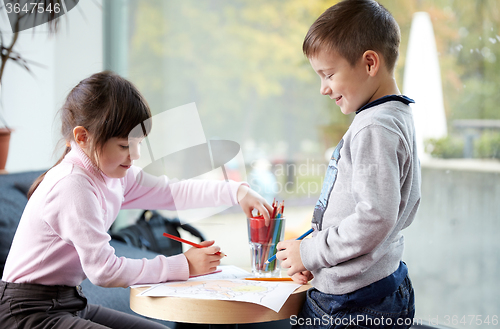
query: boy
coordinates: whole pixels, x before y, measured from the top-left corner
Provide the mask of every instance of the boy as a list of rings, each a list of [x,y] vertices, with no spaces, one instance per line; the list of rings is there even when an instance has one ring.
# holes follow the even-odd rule
[[[420,201],[420,168],[417,154],[412,114],[409,104],[412,100],[400,94],[394,76],[400,38],[399,27],[390,13],[377,2],[370,0],[345,0],[328,9],[313,23],[304,40],[303,51],[321,80],[321,93],[334,100],[344,114],[356,113],[354,120],[332,155],[319,199],[315,207],[312,224],[315,231],[311,239],[285,241],[279,244],[277,257],[296,282],[303,284],[314,278],[301,313],[290,320],[293,325],[318,327],[409,328],[414,315],[414,295],[406,265],[402,261],[404,241],[400,231],[412,223]]]

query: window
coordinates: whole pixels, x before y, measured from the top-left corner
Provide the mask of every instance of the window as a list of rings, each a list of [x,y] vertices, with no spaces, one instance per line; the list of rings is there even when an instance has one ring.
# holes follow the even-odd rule
[[[310,25],[333,1],[272,0],[196,1],[133,0],[128,3],[128,76],[144,94],[155,114],[188,103],[196,103],[207,139],[228,139],[240,143],[249,173],[267,160],[276,180],[271,194],[289,202],[288,214],[301,214],[296,227],[304,226],[319,194],[326,167],[325,154],[329,155],[348,127],[352,117],[342,115],[333,101],[319,95],[319,81],[301,50],[303,39]],[[381,0],[400,24],[402,40],[396,78],[403,93],[411,26],[416,12],[426,12],[432,25],[439,66],[438,85],[442,90],[442,106],[446,120],[444,133],[439,136],[429,136],[421,142],[427,152],[422,158],[422,202],[414,223],[404,231],[406,238],[405,256],[416,291],[418,318],[427,322],[455,327],[487,327],[498,320],[500,286],[498,282],[500,245],[498,241],[500,205],[500,113],[498,109],[500,80],[500,2],[493,0],[432,0],[410,1]],[[435,113],[425,119],[430,124],[439,116]]]

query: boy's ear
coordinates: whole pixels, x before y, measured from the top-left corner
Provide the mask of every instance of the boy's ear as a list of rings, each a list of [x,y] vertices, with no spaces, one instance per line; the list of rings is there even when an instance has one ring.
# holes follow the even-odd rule
[[[381,64],[381,59],[378,54],[378,53],[372,50],[368,50],[364,52],[362,59],[363,59],[363,63],[366,69],[367,75],[368,73],[371,77],[375,76],[380,68]]]

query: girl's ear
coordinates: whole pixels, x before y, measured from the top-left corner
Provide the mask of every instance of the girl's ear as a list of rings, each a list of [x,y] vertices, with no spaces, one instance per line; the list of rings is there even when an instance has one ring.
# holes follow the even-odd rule
[[[87,147],[89,143],[89,134],[87,130],[82,126],[78,126],[73,129],[73,134],[75,142],[83,149],[85,150]]]
[[[378,54],[378,53],[372,50],[368,50],[364,52],[363,57],[363,63],[366,69],[367,74],[371,76],[375,76],[380,68],[381,63],[381,59]]]

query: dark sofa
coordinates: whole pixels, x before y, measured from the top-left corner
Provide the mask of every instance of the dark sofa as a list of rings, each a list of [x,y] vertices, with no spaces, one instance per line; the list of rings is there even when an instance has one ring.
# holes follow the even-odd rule
[[[27,201],[26,195],[32,183],[43,171],[26,172],[9,174],[0,174],[0,278],[2,275],[6,259],[17,227]],[[90,303],[97,304],[127,313],[137,315],[129,308],[129,289],[121,288],[104,288],[93,285],[89,280],[85,280],[82,284],[83,291]],[[111,244],[118,256],[125,256],[131,258],[153,258],[157,255],[156,253],[128,246],[121,242],[112,239]],[[173,328],[173,323],[157,320],[160,322]]]

